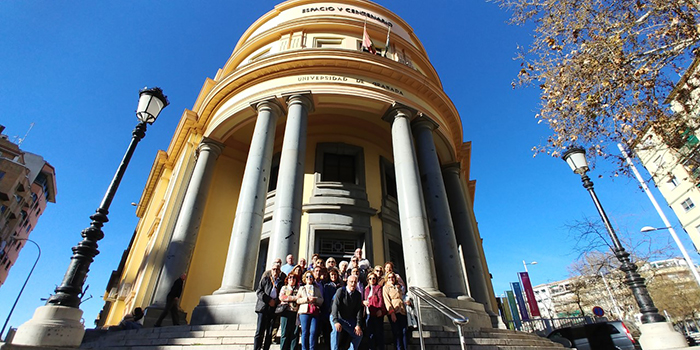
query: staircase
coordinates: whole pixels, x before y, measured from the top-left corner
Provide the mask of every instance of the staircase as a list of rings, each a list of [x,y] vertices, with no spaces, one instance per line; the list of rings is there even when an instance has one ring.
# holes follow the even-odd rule
[[[87,330],[80,349],[137,350],[253,350],[253,337],[256,325],[210,325],[188,326],[180,326],[153,328],[145,328],[138,330],[119,331]],[[561,350],[563,347],[546,339],[532,334],[498,329],[483,329],[466,333],[466,350]],[[424,326],[423,331],[426,349],[461,350],[458,332],[439,326]],[[413,331],[409,343],[409,350],[421,350],[417,331]],[[23,347],[4,344],[2,350],[25,350],[38,348]],[[387,350],[395,348],[391,342],[391,334],[387,327],[385,337]],[[279,345],[273,344],[271,350],[279,350]],[[57,348],[40,348],[47,350],[60,350]]]

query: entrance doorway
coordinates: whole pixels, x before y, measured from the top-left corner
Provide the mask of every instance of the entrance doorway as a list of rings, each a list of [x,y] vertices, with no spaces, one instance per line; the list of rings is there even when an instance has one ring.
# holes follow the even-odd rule
[[[365,251],[363,244],[363,240],[364,234],[350,231],[334,231],[316,230],[315,248],[314,251],[318,253],[321,258],[326,259],[332,257],[339,263],[344,260],[349,261],[357,248],[361,248]]]

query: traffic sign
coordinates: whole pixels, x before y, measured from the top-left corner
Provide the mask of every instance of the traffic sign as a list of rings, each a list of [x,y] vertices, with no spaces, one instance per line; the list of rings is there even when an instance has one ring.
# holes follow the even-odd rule
[[[601,307],[597,306],[594,306],[592,310],[594,314],[595,315],[599,317],[605,316],[604,315],[604,311]]]

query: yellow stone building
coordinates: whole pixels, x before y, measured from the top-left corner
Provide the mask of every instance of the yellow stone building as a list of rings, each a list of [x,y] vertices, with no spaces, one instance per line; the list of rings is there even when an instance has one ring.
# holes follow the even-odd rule
[[[419,287],[469,315],[473,327],[492,326],[496,321],[496,304],[472,206],[475,182],[469,179],[470,142],[464,142],[460,115],[442,88],[442,84],[421,43],[407,23],[387,9],[365,0],[337,0],[330,2],[290,0],[280,4],[252,24],[239,41],[228,61],[213,79],[207,79],[191,110],[185,110],[168,149],[157,154],[137,210],[139,221],[131,246],[109,284],[101,324],[115,324],[134,307],[161,308],[172,282],[183,273],[188,274],[180,304],[192,324],[255,323],[254,304],[258,278],[275,257],[284,259],[287,254],[309,259],[312,253],[347,261],[357,247],[363,248],[367,258],[376,265],[392,260],[409,285]]]

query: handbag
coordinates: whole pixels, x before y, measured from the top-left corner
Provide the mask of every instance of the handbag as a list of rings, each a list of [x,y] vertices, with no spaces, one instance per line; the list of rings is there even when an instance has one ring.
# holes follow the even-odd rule
[[[279,314],[278,315],[283,313],[289,309],[289,304],[285,303],[284,303],[277,305],[275,309],[275,314]]]
[[[308,311],[310,315],[316,316],[320,314],[320,309],[317,305],[313,303],[309,303],[308,306]]]

